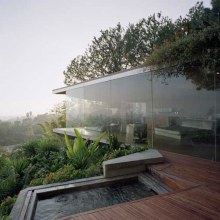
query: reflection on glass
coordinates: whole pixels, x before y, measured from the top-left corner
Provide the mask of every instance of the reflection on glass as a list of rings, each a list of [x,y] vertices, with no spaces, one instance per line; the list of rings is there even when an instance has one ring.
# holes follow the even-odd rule
[[[215,145],[214,140],[215,136],[214,127],[215,117],[214,113],[215,105],[215,95],[213,90],[202,89],[198,90],[195,84],[185,78],[185,76],[162,78],[164,77],[155,77],[153,82],[154,118],[155,133],[154,140],[155,147],[195,156],[199,156],[210,159],[215,159],[214,149]]]
[[[66,122],[66,126],[69,127],[80,127],[83,125],[84,121],[84,89],[82,86],[81,88],[77,88],[70,90],[69,89],[66,93],[67,97],[67,107]]]
[[[220,161],[220,72],[216,72],[214,76],[215,93],[215,98],[216,102],[215,103],[216,108],[215,113],[215,129],[216,133],[215,140],[216,145],[215,148],[216,160],[219,161]]]
[[[213,160],[220,160],[220,79],[220,75],[216,73],[208,77],[208,87],[203,85],[202,80],[199,80],[199,87],[198,80],[187,78],[183,74],[175,75],[159,74],[148,72],[134,75],[92,84],[86,86],[82,84],[80,88],[76,87],[66,92],[68,100],[67,117],[67,127],[80,127],[86,134],[104,132],[115,133],[120,140],[127,144],[137,145],[150,143],[155,148],[201,157]]]
[[[120,79],[112,80],[111,83],[111,108],[112,112],[111,119],[113,124],[118,125],[118,129],[117,133],[120,140],[128,144],[145,143],[150,140],[151,136],[151,132],[147,131],[151,129],[152,114],[151,93],[151,81],[150,74],[143,73],[133,76],[125,77]],[[149,136],[147,135],[149,132]]]
[[[110,98],[110,82],[102,82],[104,83],[99,83],[85,87],[84,102],[84,109],[85,119],[84,126],[88,129],[92,130],[96,130],[102,132],[106,130],[106,126],[110,123],[109,102]]]

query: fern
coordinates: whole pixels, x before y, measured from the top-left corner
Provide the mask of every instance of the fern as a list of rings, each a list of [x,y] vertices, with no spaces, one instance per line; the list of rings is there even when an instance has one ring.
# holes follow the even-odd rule
[[[74,129],[75,135],[76,133],[76,138],[74,139],[74,143],[72,147],[69,140],[69,139],[65,131],[65,134],[64,132],[66,146],[67,148],[66,150],[67,156],[71,162],[75,169],[84,169],[88,167],[92,162],[93,164],[93,158],[94,160],[98,147],[98,145],[100,141],[105,135],[105,133],[103,133],[93,142],[88,145],[88,140],[83,140],[82,136],[78,130],[76,129]]]

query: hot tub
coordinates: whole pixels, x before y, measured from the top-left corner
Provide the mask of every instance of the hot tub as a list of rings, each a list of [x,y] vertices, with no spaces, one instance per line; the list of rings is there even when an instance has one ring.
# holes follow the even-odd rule
[[[157,194],[166,193],[170,191],[167,187],[153,178],[153,177],[146,173],[140,173],[142,174],[120,176],[111,178],[105,178],[102,176],[83,179],[61,183],[52,184],[28,188],[21,191],[13,209],[11,215],[12,220],[46,220],[55,219],[80,213],[121,203],[135,200],[150,196],[153,196]]]

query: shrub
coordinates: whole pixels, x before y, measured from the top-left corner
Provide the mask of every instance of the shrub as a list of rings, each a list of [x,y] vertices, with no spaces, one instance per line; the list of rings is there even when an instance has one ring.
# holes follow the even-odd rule
[[[24,157],[20,157],[22,158],[15,159],[11,161],[12,164],[15,170],[16,174],[20,175],[18,176],[23,176],[24,174],[25,169],[28,167],[29,163],[28,159]]]
[[[89,177],[102,175],[102,167],[101,163],[97,163],[99,164],[93,164],[90,166],[84,171],[85,173],[85,177],[87,178]]]
[[[34,186],[43,185],[43,182],[44,178],[35,178],[37,179],[32,179],[29,184],[29,186]]]
[[[105,156],[104,156],[102,161],[113,159],[119,157],[128,155],[134,153],[140,152],[148,149],[148,147],[146,146],[135,146],[137,147],[132,147],[122,148],[122,147],[116,150],[111,151],[105,154]]]
[[[67,181],[77,179],[83,178],[85,177],[85,173],[84,173],[80,170],[76,170],[71,166],[65,166],[56,172],[52,173],[50,173],[44,178],[43,183],[44,184],[54,183]]]
[[[10,155],[4,154],[0,155],[0,200],[5,199],[0,209],[0,214],[6,218],[10,208],[2,211],[6,205],[8,208],[14,199],[6,196],[11,196],[19,192],[23,188],[28,185],[33,186],[45,184],[61,182],[94,176],[101,175],[102,173],[102,161],[107,160],[148,149],[145,147],[134,147],[122,145],[119,146],[119,142],[116,136],[111,136],[111,142],[110,146],[106,145],[100,146],[98,145],[100,140],[106,133],[101,134],[93,143],[82,139],[82,136],[75,128],[76,138],[72,147],[66,134],[65,137],[66,148],[63,147],[64,143],[62,139],[51,136],[46,136],[36,141],[29,142],[21,147]]]
[[[76,133],[76,138],[74,139],[74,143],[72,147],[66,133],[65,134],[65,141],[67,148],[66,152],[68,157],[70,161],[72,166],[76,169],[84,169],[86,168],[93,163],[96,162],[96,154],[98,150],[98,145],[100,141],[105,135],[105,133],[103,133],[93,142],[89,144],[88,141],[89,140],[83,140],[83,139],[80,133],[77,129],[74,129],[75,135]]]
[[[108,138],[109,144],[109,148],[111,149],[115,149],[113,150],[118,149],[119,149],[122,143],[123,142],[120,142],[115,134],[110,134]]]
[[[93,164],[87,169],[83,170],[79,169],[77,170],[73,167],[69,165],[62,168],[55,172],[52,172],[47,175],[46,176],[45,178],[41,178],[33,179],[30,183],[31,186],[35,186],[37,185],[54,183],[63,182],[78,179],[101,175],[102,171],[101,166],[100,164]]]
[[[24,156],[28,157],[32,157],[37,154],[37,149],[39,145],[39,140],[33,140],[35,141],[30,141],[21,146],[21,149],[24,155]]]
[[[11,197],[9,196],[1,202],[0,207],[0,218],[1,220],[5,219],[3,220],[9,219],[9,216],[8,216],[10,213],[16,200],[17,196]]]
[[[40,139],[39,138],[37,151],[38,153],[42,153],[46,154],[50,152],[59,152],[63,144],[64,147],[64,142],[57,136],[52,135],[48,136],[45,136]]]
[[[30,144],[29,146],[33,147],[33,143],[35,143],[35,154],[31,156],[28,158],[29,164],[29,165],[25,171],[26,171],[26,175],[25,184],[30,184],[30,183],[32,179],[44,178],[47,174],[51,172],[55,172],[67,164],[67,157],[65,151],[64,145],[64,141],[58,137],[52,136],[53,135],[49,136],[46,136],[42,138],[37,141],[29,143]],[[25,145],[25,151],[26,151],[28,147],[27,146],[29,145]]]
[[[9,158],[3,155],[0,158],[0,200],[4,199],[6,196],[11,195],[15,192],[17,191],[16,186],[16,174],[11,162]]]
[[[54,135],[49,135],[51,136],[44,136],[41,138],[37,140],[33,140],[28,142],[21,146],[22,151],[25,157],[32,157],[38,154],[46,154],[50,152],[57,152],[65,146],[64,143],[63,139],[59,137]]]

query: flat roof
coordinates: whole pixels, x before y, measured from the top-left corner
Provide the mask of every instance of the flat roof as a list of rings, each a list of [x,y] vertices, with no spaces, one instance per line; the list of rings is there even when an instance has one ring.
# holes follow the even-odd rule
[[[151,71],[153,69],[150,67],[136,67],[138,68],[134,68],[126,70],[125,70],[118,72],[94,79],[82,82],[72,85],[52,90],[53,94],[66,94],[66,91],[70,90],[74,88],[79,88],[81,87],[95,84],[108,81],[125,77],[134,75]]]

